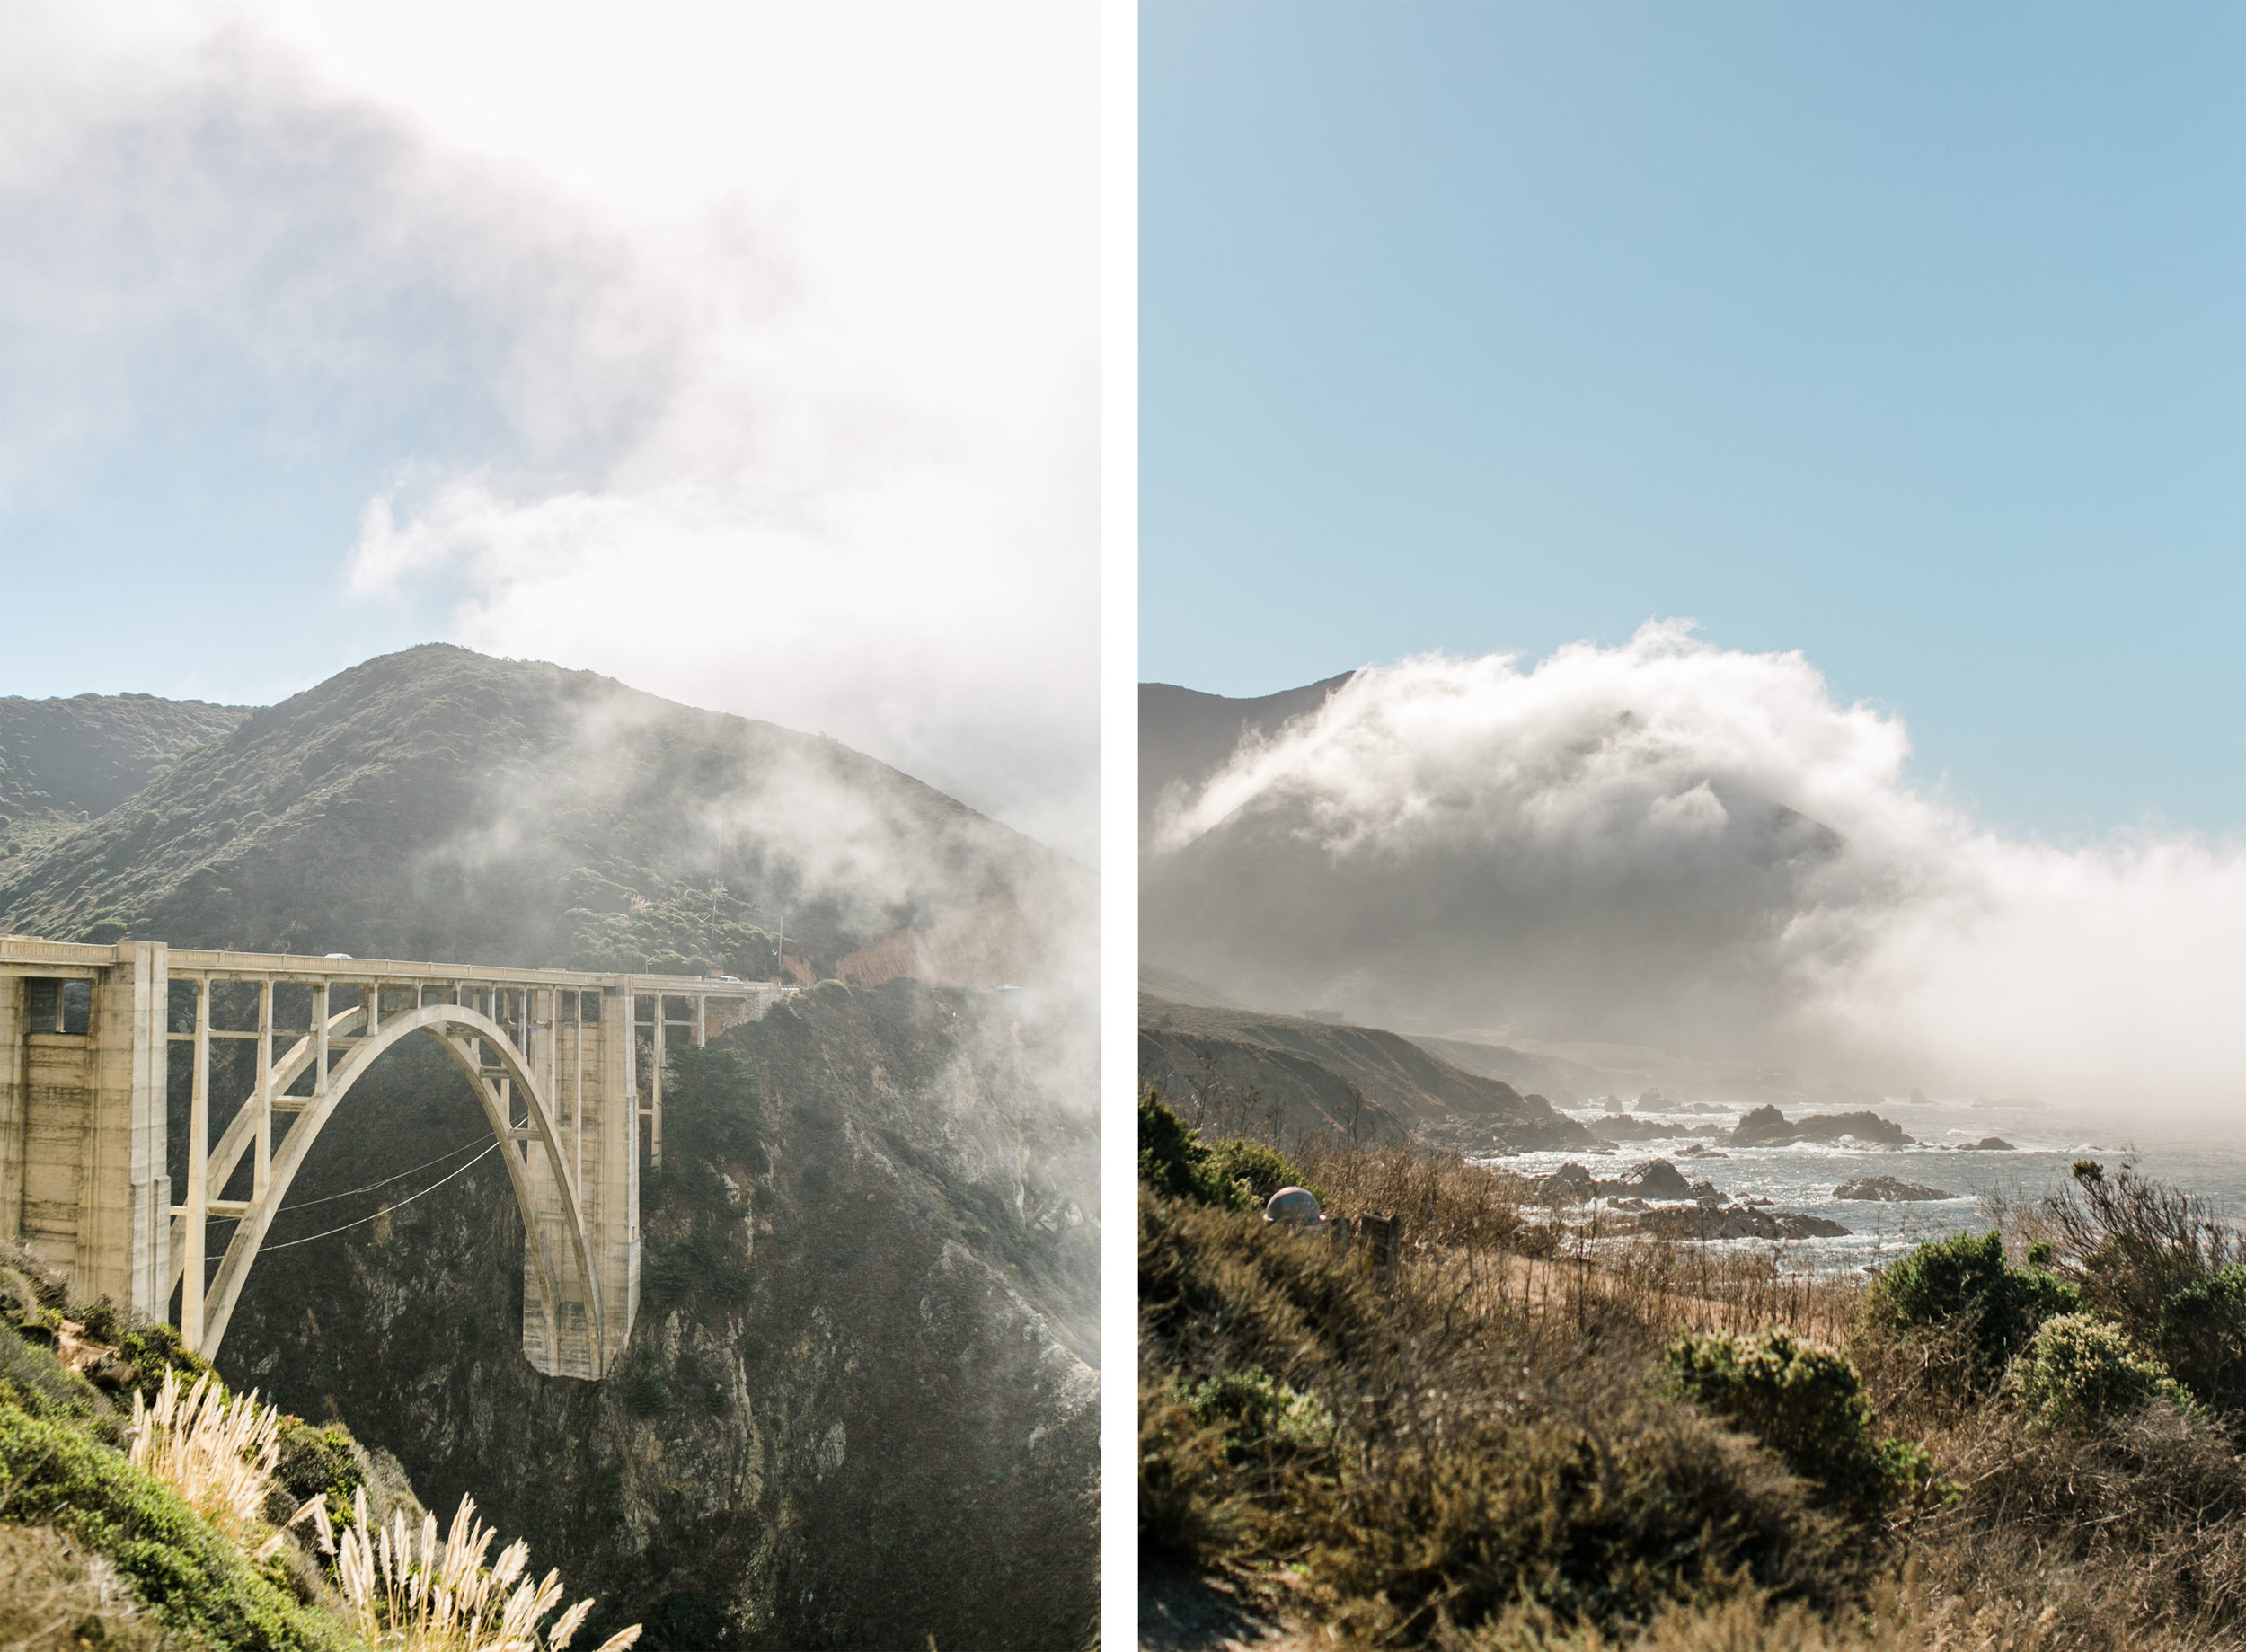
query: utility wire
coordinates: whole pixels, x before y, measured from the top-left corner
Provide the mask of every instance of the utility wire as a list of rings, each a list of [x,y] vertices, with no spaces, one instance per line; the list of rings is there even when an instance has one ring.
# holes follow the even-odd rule
[[[481,1153],[420,1192],[365,1217],[318,1233],[276,1244],[270,1243],[260,1248],[264,1251],[292,1247],[332,1235],[375,1221],[406,1204],[411,1203],[455,1178],[497,1150],[501,1144],[495,1140]]]
[[[332,1195],[297,1201],[280,1206],[277,1214],[306,1207],[368,1192],[404,1179],[452,1158],[475,1146],[477,1142],[472,1141],[429,1161],[377,1182]]]

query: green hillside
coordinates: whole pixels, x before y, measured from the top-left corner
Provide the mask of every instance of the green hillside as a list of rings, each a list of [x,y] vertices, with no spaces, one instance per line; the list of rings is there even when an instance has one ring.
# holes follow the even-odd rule
[[[90,695],[49,699],[0,697],[0,878],[7,875],[11,862],[49,844],[124,801],[192,748],[225,738],[249,714],[249,708],[166,700],[146,694]]]
[[[1083,876],[1060,857],[904,774],[828,739],[664,701],[598,676],[431,644],[366,662],[278,705],[253,711],[84,829],[13,865],[0,883],[0,930],[99,941],[128,933],[187,945],[599,967],[718,966],[746,976],[772,976],[783,919],[792,970],[808,979],[855,946],[1043,877]]]

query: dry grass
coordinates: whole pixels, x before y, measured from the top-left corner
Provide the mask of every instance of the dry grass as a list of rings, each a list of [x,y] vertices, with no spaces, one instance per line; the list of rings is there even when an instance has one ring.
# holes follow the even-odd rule
[[[1389,1292],[1322,1237],[1277,1234],[1253,1215],[1152,1203],[1142,1207],[1142,1529],[1150,1542],[1207,1564],[1295,1565],[1320,1596],[1324,1622],[1373,1643],[1431,1644],[1451,1626],[1477,1624],[1521,1597],[1542,1600],[1569,1619],[1612,1624],[1647,1616],[1664,1600],[1753,1589],[1832,1606],[1859,1585],[1864,1548],[1782,1465],[1654,1386],[1650,1371],[1667,1331],[1587,1295],[1577,1313],[1524,1312],[1493,1286],[1496,1270],[1414,1262]],[[1280,1437],[1196,1413],[1183,1397],[1215,1377],[1251,1369],[1317,1398],[1328,1423],[1322,1436]]]
[[[1756,1331],[1772,1325],[1784,1325],[1806,1339],[1836,1345],[1849,1338],[1858,1314],[1858,1282],[1785,1267],[1779,1250],[1750,1250],[1649,1237],[1605,1222],[1596,1209],[1568,1224],[1530,1201],[1531,1185],[1517,1174],[1471,1163],[1459,1155],[1408,1149],[1357,1149],[1326,1137],[1299,1144],[1294,1160],[1304,1180],[1321,1188],[1333,1215],[1378,1214],[1400,1217],[1408,1250],[1419,1267],[1451,1288],[1489,1293],[1492,1310],[1555,1317],[1581,1329],[1613,1314],[1670,1330]]]
[[[425,1515],[416,1539],[401,1511],[387,1526],[371,1526],[363,1489],[355,1497],[353,1524],[340,1531],[339,1542],[322,1521],[323,1546],[338,1556],[338,1571],[349,1614],[367,1646],[404,1652],[565,1652],[595,1604],[589,1597],[570,1606],[542,1637],[538,1625],[560,1603],[563,1591],[556,1571],[534,1583],[527,1576],[528,1545],[518,1539],[488,1564],[485,1560],[496,1533],[475,1518],[473,1500],[464,1496],[441,1543],[434,1515]],[[623,1652],[639,1640],[641,1628],[635,1624],[609,1638],[596,1652]]]
[[[1294,1143],[1294,1162],[1334,1215],[1401,1217],[1404,1263],[1387,1290],[1327,1243],[1273,1235],[1251,1218],[1166,1209],[1142,1219],[1142,1463],[1156,1482],[1142,1528],[1241,1577],[1285,1565],[1290,1600],[1313,1602],[1317,1644],[1498,1651],[1802,1652],[2112,1652],[2246,1647],[2246,1466],[2220,1418],[2162,1404],[2098,1427],[2051,1427],[2025,1418],[2005,1394],[1963,1391],[1941,1330],[1901,1336],[1868,1322],[1861,1282],[1785,1268],[1776,1253],[1602,1232],[1595,1212],[1562,1218],[1530,1202],[1524,1180],[1446,1154]],[[1835,1536],[1755,1449],[1649,1394],[1649,1373],[1662,1340],[1679,1328],[1750,1334],[1773,1325],[1853,1355],[1885,1432],[1924,1442],[1955,1495],[1898,1511],[1881,1527]],[[1994,1211],[2016,1256],[2032,1241],[2056,1241],[2061,1265],[2126,1320],[2147,1321],[2181,1250],[2186,1272],[2201,1274],[2234,1258],[2189,1200],[2111,1178],[2056,1204]],[[1180,1400],[1180,1383],[1251,1364],[1322,1400],[1336,1420],[1329,1452],[1245,1452]]]
[[[279,1408],[259,1404],[256,1394],[230,1398],[214,1377],[205,1374],[182,1393],[176,1372],[167,1370],[155,1404],[148,1407],[136,1390],[130,1427],[129,1462],[175,1490],[201,1517],[260,1560],[279,1549],[279,1535],[269,1534],[261,1518],[279,1454]]]
[[[595,1604],[589,1597],[567,1609],[542,1636],[539,1626],[560,1604],[562,1589],[557,1572],[530,1580],[527,1545],[518,1540],[488,1560],[495,1533],[475,1518],[473,1500],[464,1497],[442,1542],[434,1516],[425,1514],[416,1534],[401,1509],[387,1526],[371,1525],[364,1487],[354,1494],[354,1523],[337,1533],[331,1528],[323,1496],[306,1501],[288,1524],[312,1523],[323,1550],[333,1558],[349,1619],[367,1647],[398,1652],[564,1652]],[[178,1493],[198,1515],[252,1560],[267,1561],[287,1540],[262,1521],[279,1453],[280,1413],[252,1394],[234,1398],[208,1373],[183,1391],[176,1372],[167,1372],[153,1406],[134,1396],[129,1462]],[[623,1652],[641,1636],[637,1624],[610,1638],[597,1652]]]

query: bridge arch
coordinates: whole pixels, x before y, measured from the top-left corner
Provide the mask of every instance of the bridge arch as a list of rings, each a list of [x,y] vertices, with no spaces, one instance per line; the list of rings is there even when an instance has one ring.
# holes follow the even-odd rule
[[[774,981],[175,949],[144,940],[95,945],[0,934],[0,1231],[20,1233],[89,1301],[105,1295],[152,1318],[170,1317],[177,1292],[179,1331],[188,1346],[215,1356],[286,1197],[334,1111],[386,1051],[415,1035],[435,1038],[470,1081],[501,1151],[526,1232],[523,1354],[544,1374],[597,1380],[608,1374],[628,1340],[638,1303],[640,1164],[662,1162],[665,1038],[692,1038],[762,1015],[791,990]],[[219,1040],[251,1040],[256,1080],[212,1144],[214,1053]],[[174,1188],[173,1055],[193,1045],[184,1185]],[[216,1026],[217,995],[255,987],[255,1025]],[[308,988],[310,1017],[277,1025],[275,994]],[[214,1277],[205,1251],[209,1220],[234,1222]],[[173,1012],[172,991],[192,987],[192,1018]],[[250,1157],[249,1197],[226,1198]],[[335,987],[358,1002],[331,1012]],[[84,984],[76,1020],[62,1006]]]
[[[498,1144],[525,1226],[526,1252],[532,1257],[549,1347],[560,1341],[564,1300],[582,1300],[595,1351],[607,1346],[601,1279],[579,1194],[579,1178],[550,1103],[524,1053],[496,1020],[470,1006],[439,1002],[382,1017],[375,1031],[359,1038],[272,1154],[263,1193],[247,1202],[204,1298],[197,1352],[214,1360],[258,1254],[315,1141],[358,1080],[390,1048],[417,1033],[433,1037],[468,1079]],[[519,1141],[543,1155],[561,1206],[567,1256],[553,1255],[526,1159],[513,1149]],[[272,1086],[285,1089],[312,1063],[312,1040],[307,1038],[273,1070]],[[340,1031],[368,1015],[365,1004],[332,1017],[330,1028]],[[217,1152],[213,1153],[212,1179],[221,1185],[239,1164],[239,1152],[222,1171]],[[501,1066],[496,1073],[483,1065],[478,1045],[494,1051]],[[514,1094],[521,1097],[528,1119],[518,1126],[511,1117]],[[566,1297],[564,1282],[580,1286],[579,1297]],[[501,1075],[512,1082],[512,1095],[499,1089]],[[251,1116],[255,1098],[237,1118]]]

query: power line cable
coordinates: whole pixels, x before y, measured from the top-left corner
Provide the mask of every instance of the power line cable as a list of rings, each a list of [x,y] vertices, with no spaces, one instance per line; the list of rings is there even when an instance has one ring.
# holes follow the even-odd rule
[[[420,1192],[365,1217],[321,1232],[278,1244],[270,1243],[261,1247],[261,1252],[288,1248],[327,1237],[373,1222],[433,1191],[462,1174],[497,1150],[501,1144],[495,1140],[481,1153]]]
[[[451,1159],[476,1146],[476,1141],[473,1140],[431,1160],[375,1183],[332,1195],[293,1202],[279,1207],[276,1214],[302,1208],[351,1197],[384,1187]]]

